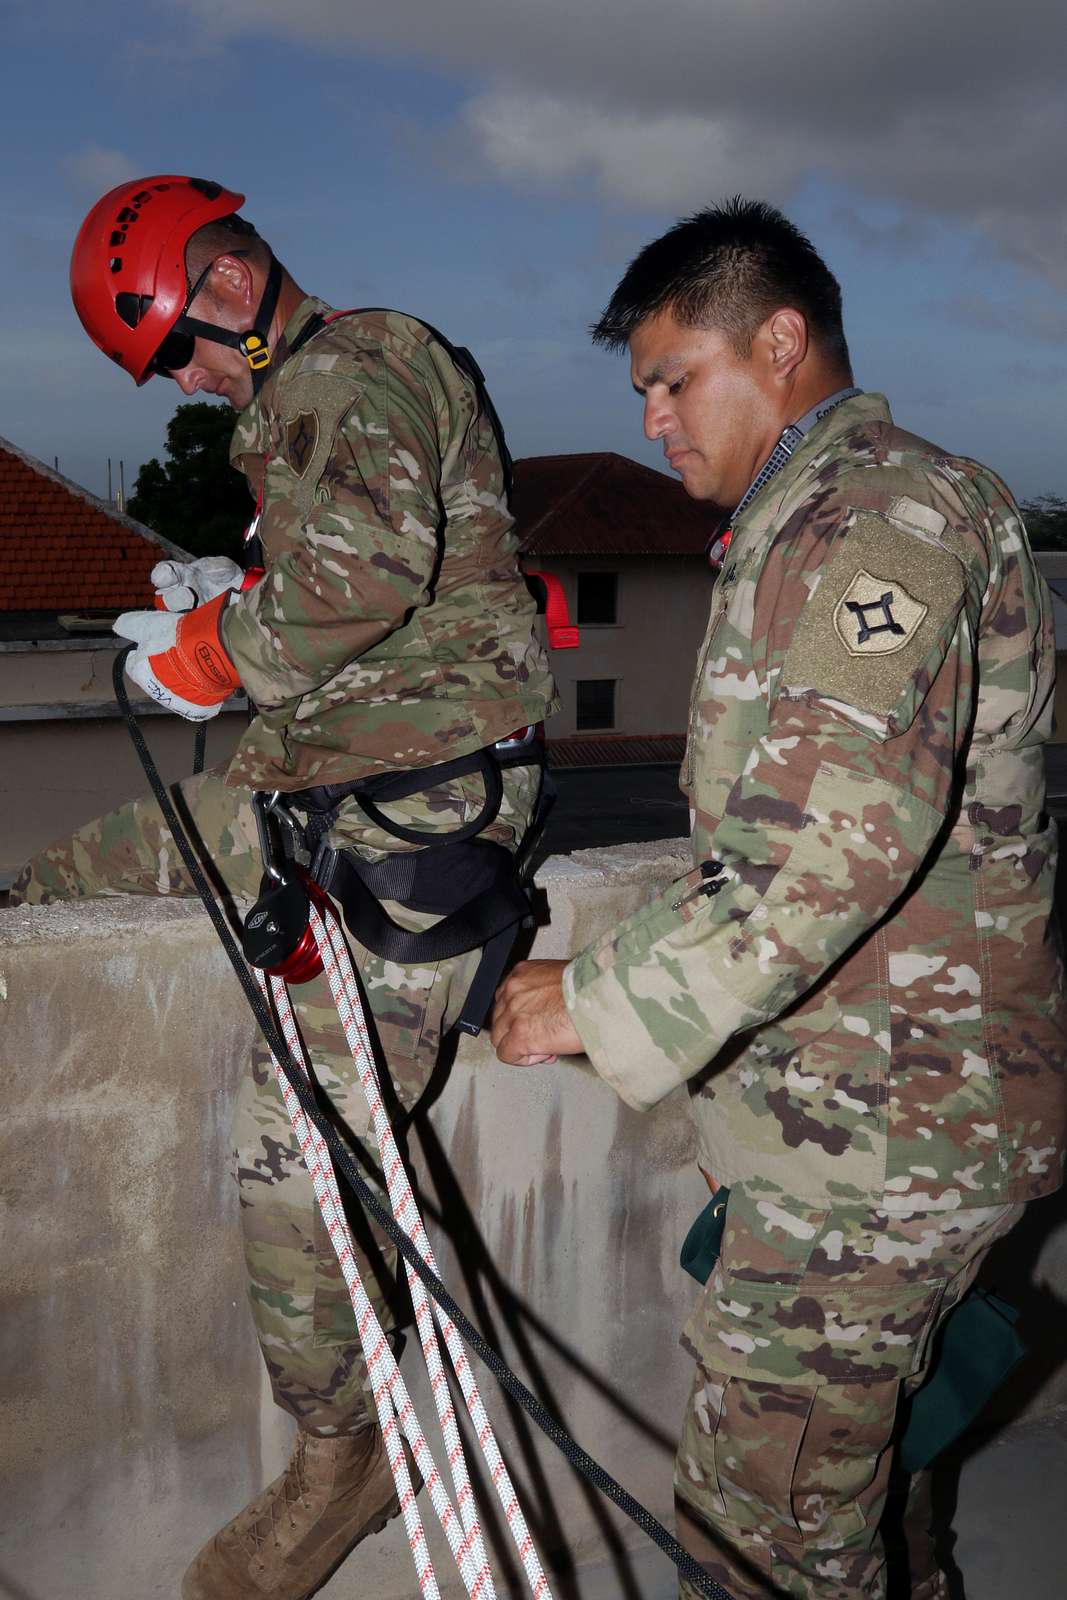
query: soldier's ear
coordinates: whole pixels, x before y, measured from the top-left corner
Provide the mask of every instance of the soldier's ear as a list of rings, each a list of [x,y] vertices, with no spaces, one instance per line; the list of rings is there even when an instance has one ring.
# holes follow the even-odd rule
[[[791,378],[807,354],[809,343],[807,322],[802,312],[790,307],[783,307],[771,314],[758,330],[754,344],[758,347],[772,379],[780,382]]]
[[[214,260],[210,282],[212,291],[218,300],[237,309],[252,307],[255,293],[255,279],[252,267],[243,254],[222,254]]]

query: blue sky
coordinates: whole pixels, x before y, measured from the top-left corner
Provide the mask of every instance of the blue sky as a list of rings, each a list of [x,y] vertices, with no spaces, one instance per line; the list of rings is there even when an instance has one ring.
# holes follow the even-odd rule
[[[682,212],[737,191],[775,200],[808,231],[842,282],[857,382],[887,392],[900,422],[998,468],[1020,496],[1067,491],[1067,200],[1062,173],[1066,29],[1050,32],[1045,4],[899,0],[891,8],[865,0],[526,0],[393,0],[387,8],[351,0],[144,0],[139,6],[22,0],[4,10],[3,180],[8,224],[0,251],[0,433],[101,493],[108,456],[125,459],[128,486],[140,462],[159,452],[177,391],[158,379],[140,391],[88,343],[70,307],[66,278],[70,244],[88,206],[119,178],[179,170],[217,179],[247,194],[245,209],[301,284],[337,305],[388,304],[423,316],[478,354],[516,454],[612,449],[658,465],[659,453],[643,441],[624,362],[591,349],[586,332],[634,251]]]

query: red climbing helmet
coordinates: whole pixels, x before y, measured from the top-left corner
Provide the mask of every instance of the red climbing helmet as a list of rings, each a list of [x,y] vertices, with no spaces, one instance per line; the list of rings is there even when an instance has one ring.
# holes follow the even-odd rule
[[[73,249],[70,275],[72,299],[82,324],[98,347],[142,385],[157,370],[183,367],[192,356],[192,345],[185,334],[186,359],[155,360],[185,312],[190,298],[184,250],[191,236],[206,224],[237,211],[246,197],[212,182],[188,176],[162,175],[121,184],[98,201],[83,222]]]

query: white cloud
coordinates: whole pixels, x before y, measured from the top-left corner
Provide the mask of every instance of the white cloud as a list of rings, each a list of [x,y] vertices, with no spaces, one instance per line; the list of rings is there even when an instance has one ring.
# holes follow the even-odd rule
[[[834,180],[867,199],[970,223],[996,241],[999,250],[1055,278],[1067,280],[1067,227],[1061,154],[1067,140],[1067,98],[1063,93],[1062,30],[1047,0],[939,0],[896,0],[890,7],[865,0],[647,0],[497,0],[390,0],[306,0],[295,12],[288,0],[170,0],[188,18],[197,43],[273,34],[306,46],[315,37],[362,55],[383,52],[435,66],[472,82],[471,94],[458,119],[474,153],[497,175],[544,184],[590,177],[611,197],[673,213],[740,190],[783,201],[805,176]]]
[[[643,115],[626,111],[614,113],[561,98],[501,87],[472,98],[463,109],[463,123],[495,173],[510,179],[530,178],[542,182],[592,175],[606,193],[633,205],[678,209],[730,191],[765,187],[770,151],[754,137],[741,146],[731,119],[702,116],[694,112]],[[788,188],[802,173],[796,161],[777,162],[775,188]]]
[[[117,185],[141,175],[137,163],[120,151],[91,143],[81,149],[68,154],[61,163],[63,175],[69,186],[79,197],[84,195],[93,200]]]

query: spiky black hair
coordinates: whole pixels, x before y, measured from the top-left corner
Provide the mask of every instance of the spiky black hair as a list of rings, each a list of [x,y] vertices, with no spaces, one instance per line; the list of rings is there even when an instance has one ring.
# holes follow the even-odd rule
[[[812,337],[825,356],[848,372],[851,366],[843,326],[840,286],[806,236],[773,206],[739,196],[684,219],[643,248],[625,272],[605,311],[591,329],[593,342],[615,351],[625,348],[635,329],[649,317],[667,308],[683,326],[714,327],[724,331],[739,355],[748,356],[756,330],[777,309],[790,306],[804,314]]]

